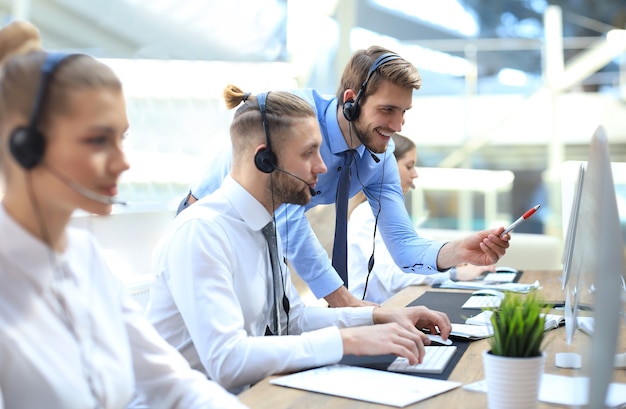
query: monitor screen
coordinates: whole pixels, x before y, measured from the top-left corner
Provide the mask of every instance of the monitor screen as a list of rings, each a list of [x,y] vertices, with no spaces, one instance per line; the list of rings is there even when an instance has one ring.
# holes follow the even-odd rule
[[[582,187],[586,165],[586,163],[581,162],[577,164],[578,166],[578,171],[573,193],[570,201],[571,203],[571,209],[569,213],[569,218],[565,232],[565,240],[562,261],[563,267],[562,288],[565,289],[568,283],[571,270],[572,262],[574,255],[573,251],[578,220],[579,216],[580,200],[582,192]],[[569,343],[571,340],[567,339]]]

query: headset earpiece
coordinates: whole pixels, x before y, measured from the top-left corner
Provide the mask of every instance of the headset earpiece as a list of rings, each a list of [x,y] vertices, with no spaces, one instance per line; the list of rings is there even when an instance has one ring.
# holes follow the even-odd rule
[[[345,101],[343,105],[343,115],[349,122],[356,121],[360,113],[359,101],[364,93],[367,85],[371,77],[376,70],[384,64],[390,61],[401,58],[397,55],[392,53],[386,53],[379,56],[370,67],[365,79],[360,88],[354,100]]]
[[[42,161],[45,151],[46,145],[46,141],[42,132],[37,129],[38,125],[52,75],[62,61],[76,54],[56,53],[51,52],[46,54],[46,58],[41,67],[41,73],[29,122],[27,126],[19,126],[12,131],[9,138],[9,148],[12,155],[16,162],[22,167],[27,170],[33,169]]]
[[[258,170],[264,173],[272,173],[276,168],[277,161],[274,152],[272,151],[269,131],[269,127],[266,115],[266,100],[269,93],[262,93],[257,95],[257,99],[264,129],[266,140],[266,147],[260,150],[256,153],[254,158],[255,164]]]
[[[254,158],[257,169],[264,173],[271,173],[275,170],[276,166],[276,157],[274,153],[266,148],[262,148],[256,153]]]
[[[35,129],[30,129],[24,126],[22,126],[13,130],[9,139],[9,146],[11,154],[19,165],[26,170],[32,169],[40,163],[44,155],[45,149],[45,139],[41,132]]]
[[[343,103],[343,114],[346,120],[350,121],[351,122],[356,119],[357,113],[356,105],[353,100],[349,100]]]

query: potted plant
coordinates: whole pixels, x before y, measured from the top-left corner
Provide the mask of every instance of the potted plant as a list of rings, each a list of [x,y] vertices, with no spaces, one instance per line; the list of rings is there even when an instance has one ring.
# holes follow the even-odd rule
[[[483,356],[484,369],[487,387],[488,408],[493,409],[516,408],[533,408],[537,407],[540,384],[545,362],[545,355],[542,351],[542,342],[544,338],[545,314],[546,307],[534,292],[524,296],[507,292],[498,309],[494,309],[491,318],[494,334],[490,341],[490,350],[484,351]]]

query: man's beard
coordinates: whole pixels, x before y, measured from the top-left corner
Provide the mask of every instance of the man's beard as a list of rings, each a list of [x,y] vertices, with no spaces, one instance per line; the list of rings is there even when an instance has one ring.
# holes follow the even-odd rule
[[[280,204],[285,203],[300,205],[307,205],[310,201],[309,187],[303,182],[296,179],[282,172],[274,171],[268,183],[268,189],[273,198],[273,200]]]
[[[374,147],[372,144],[372,140],[373,138],[371,133],[363,132],[359,128],[356,122],[351,122],[351,129],[356,135],[360,142],[370,151],[376,153],[385,153],[387,145],[382,149]]]

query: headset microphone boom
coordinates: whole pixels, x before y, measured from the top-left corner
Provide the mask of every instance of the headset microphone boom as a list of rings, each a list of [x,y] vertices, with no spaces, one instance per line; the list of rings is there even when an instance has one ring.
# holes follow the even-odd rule
[[[284,173],[304,183],[308,186],[311,196],[315,196],[320,192],[317,192],[310,186],[308,182],[292,173],[289,172],[283,169],[276,166],[274,166],[275,169]]]
[[[126,205],[127,202],[116,198],[95,192],[85,187],[63,175],[57,171],[53,168],[43,163],[42,165],[54,176],[60,181],[69,187],[76,192],[85,197],[91,200],[104,204],[112,205],[116,204],[121,205]]]

